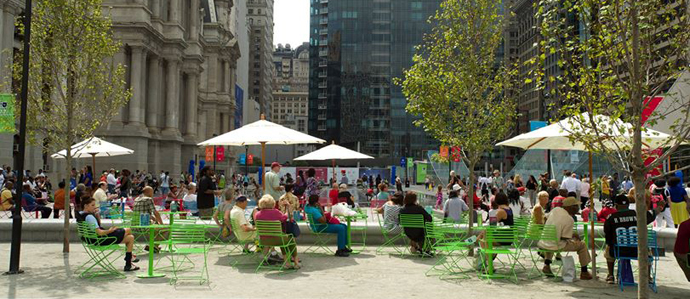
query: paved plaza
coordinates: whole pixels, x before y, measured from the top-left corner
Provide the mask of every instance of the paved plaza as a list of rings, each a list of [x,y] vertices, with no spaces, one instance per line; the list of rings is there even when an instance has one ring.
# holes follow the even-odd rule
[[[84,280],[72,271],[86,260],[86,256],[80,244],[72,244],[72,252],[67,259],[63,257],[61,244],[26,243],[22,248],[22,268],[27,272],[13,276],[0,276],[0,293],[8,294],[0,297],[15,298],[245,298],[457,298],[479,298],[483,296],[493,298],[636,298],[636,289],[631,287],[622,292],[615,286],[606,285],[603,281],[577,281],[573,283],[556,282],[546,279],[520,280],[518,285],[505,281],[486,282],[475,277],[462,280],[442,280],[434,276],[428,277],[424,274],[437,259],[425,259],[387,255],[374,255],[374,248],[348,258],[343,258],[314,254],[301,254],[303,268],[294,273],[280,274],[264,272],[256,274],[253,269],[237,269],[230,266],[230,258],[214,248],[208,258],[210,281],[209,286],[200,286],[194,283],[181,283],[175,286],[169,284],[169,277],[146,280],[137,278],[135,273],[126,273],[126,279]],[[690,297],[690,284],[684,278],[674,259],[662,256],[658,269],[659,293],[652,298],[671,298],[686,299]],[[8,266],[9,243],[0,243],[0,267]],[[146,255],[141,254],[139,264],[142,272],[147,269]],[[118,268],[124,266],[124,261],[119,260],[114,263]],[[203,259],[193,258],[198,266]],[[306,248],[300,247],[300,253]]]

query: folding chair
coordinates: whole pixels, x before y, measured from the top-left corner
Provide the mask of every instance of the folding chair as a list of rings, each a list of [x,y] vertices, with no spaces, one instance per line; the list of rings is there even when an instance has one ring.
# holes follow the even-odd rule
[[[174,247],[170,254],[173,276],[170,283],[175,284],[181,280],[198,280],[200,285],[209,283],[209,278],[207,262],[208,252],[211,245],[210,241],[206,237],[206,230],[204,226],[200,225],[187,225],[182,224],[171,226],[170,233],[170,243]],[[187,273],[196,267],[195,263],[188,257],[191,255],[199,255],[203,256],[203,264],[198,274],[194,275]],[[188,263],[191,267],[187,267]]]
[[[426,229],[423,215],[419,214],[400,214],[399,216],[400,222],[400,226],[404,229],[408,228],[413,229],[420,229],[424,230]],[[425,251],[429,251],[432,249],[428,247],[428,242],[425,242],[423,250]],[[404,255],[405,251],[411,253],[409,247],[406,247],[400,256]]]
[[[315,220],[312,215],[307,213],[307,224],[315,238],[315,240],[312,245],[307,248],[304,252],[307,253],[318,253],[317,250],[322,249],[328,254],[333,254],[333,251],[329,248],[328,243],[333,239],[333,234],[327,233],[325,231],[327,228],[327,224],[318,224],[321,228],[316,228],[318,227]]]
[[[87,222],[78,222],[78,233],[81,238],[81,243],[90,259],[76,269],[75,272],[81,271],[79,277],[87,279],[92,279],[96,277],[108,276],[109,277],[114,276],[114,278],[125,278],[125,275],[115,268],[112,262],[117,259],[123,256],[123,248],[119,244],[105,245],[99,245],[110,243],[117,237],[99,236],[93,228]]]
[[[279,247],[284,254],[283,258],[284,260],[282,264],[275,266],[268,265],[270,254],[262,254],[263,257],[256,270],[258,273],[261,269],[278,270],[276,271],[293,270],[286,268],[287,263],[292,260],[292,256],[295,254],[296,248],[296,243],[294,237],[290,234],[283,233],[281,221],[256,221],[256,227],[259,239],[259,245],[264,248]]]
[[[438,260],[425,274],[426,276],[439,275],[441,279],[454,278],[471,278],[466,273],[468,269],[464,269],[459,263],[463,260],[470,264],[472,263],[468,258],[469,253],[472,249],[473,242],[455,237],[449,238],[441,227],[437,227],[438,224],[431,222],[426,222],[426,241],[432,249],[432,251],[438,254]]]
[[[515,267],[518,263],[519,251],[520,251],[519,244],[514,228],[490,226],[486,230],[486,248],[479,247],[479,253],[481,258],[482,272],[479,276],[488,280],[499,279],[507,279],[517,283],[518,281]],[[503,262],[502,260],[497,258],[496,260],[509,268],[509,274],[497,274],[494,269],[495,263],[493,260],[494,255],[498,256],[503,255],[507,257],[507,262]],[[500,245],[509,243],[511,245]]]
[[[390,246],[399,254],[403,253],[401,249],[395,244],[396,241],[404,239],[404,234],[401,228],[401,232],[397,234],[393,234],[389,233],[387,229],[384,227],[384,223],[383,214],[375,213],[377,218],[378,223],[381,230],[382,235],[384,238],[384,243],[376,249],[376,254],[378,255],[383,253],[384,249]]]
[[[618,263],[617,280],[621,291],[624,291],[624,286],[629,285],[635,285],[637,284],[624,283],[621,278],[622,276],[622,271],[621,262],[625,260],[631,261],[634,260],[638,260],[637,254],[633,257],[621,256],[621,249],[638,249],[638,237],[637,230],[634,226],[627,229],[623,228],[618,228],[616,231],[616,243],[614,247],[616,255],[616,260]],[[650,250],[650,254],[649,258],[650,264],[650,275],[651,281],[648,282],[652,290],[656,293],[657,291],[656,279],[657,265],[659,258],[659,253],[657,241],[657,233],[653,230],[648,230],[648,246]]]

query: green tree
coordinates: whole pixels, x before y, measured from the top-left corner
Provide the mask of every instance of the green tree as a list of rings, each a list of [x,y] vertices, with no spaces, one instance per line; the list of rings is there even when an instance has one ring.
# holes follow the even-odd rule
[[[131,96],[124,79],[125,69],[114,61],[113,57],[120,49],[120,44],[113,39],[112,25],[109,17],[104,15],[102,9],[102,0],[34,0],[33,15],[31,25],[29,86],[27,127],[31,142],[46,147],[45,150],[51,152],[65,149],[67,151],[64,177],[69,185],[70,171],[72,167],[72,144],[92,136],[95,130],[108,123]],[[64,252],[69,252],[69,217],[65,217],[64,226]],[[21,78],[21,59],[17,59],[13,69],[18,82]],[[65,214],[70,213],[69,192],[65,192]],[[24,29],[22,25],[18,24],[21,33]],[[49,142],[41,141],[46,138]]]
[[[690,117],[686,99],[668,92],[669,86],[679,78],[686,69],[690,36],[686,1],[630,0],[575,0],[571,1],[541,0],[537,5],[541,32],[544,38],[540,46],[543,52],[558,57],[557,63],[561,70],[560,74],[548,74],[542,68],[539,72],[540,82],[558,82],[554,86],[561,107],[558,117],[571,117],[571,140],[584,143],[589,150],[605,157],[619,169],[624,170],[633,180],[636,190],[646,190],[647,174],[670,156],[690,135]],[[650,105],[645,99],[664,95],[664,104],[681,115],[674,122],[669,133],[673,136],[658,148],[664,148],[663,154],[657,155],[653,162],[646,165],[645,160],[649,155],[645,146],[649,143],[644,136],[649,135],[647,127],[665,119],[670,111],[654,111],[646,120],[642,113]],[[639,238],[639,281],[638,298],[648,298],[649,264],[647,242],[647,206],[644,192],[636,192],[637,229]],[[547,55],[543,55],[530,62],[543,66]]]
[[[493,0],[449,0],[442,3],[440,9],[430,20],[434,25],[431,33],[426,36],[424,44],[418,47],[418,52],[413,59],[414,65],[404,73],[404,81],[400,81],[404,95],[408,98],[407,111],[420,118],[414,122],[444,144],[462,147],[463,153],[462,157],[470,171],[469,197],[476,193],[474,187],[476,180],[474,169],[485,153],[492,150],[496,141],[504,139],[511,129],[516,110],[514,101],[509,95],[513,73],[497,54],[502,44],[504,17],[499,13],[501,2]],[[470,231],[474,221],[470,212]],[[473,209],[473,200],[469,200],[470,209]]]

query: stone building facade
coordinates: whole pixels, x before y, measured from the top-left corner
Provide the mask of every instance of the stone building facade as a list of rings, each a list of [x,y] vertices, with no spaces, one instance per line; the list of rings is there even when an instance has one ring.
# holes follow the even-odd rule
[[[234,0],[104,0],[112,19],[115,38],[122,43],[122,50],[115,56],[116,61],[126,66],[126,80],[133,93],[130,101],[110,123],[96,132],[97,136],[134,150],[135,154],[121,157],[105,158],[97,164],[118,169],[143,170],[158,172],[162,170],[178,173],[188,169],[190,160],[204,158],[204,149],[197,147],[196,143],[234,129],[235,103],[236,62],[241,54],[234,33],[238,24],[233,17]],[[4,12],[2,49],[10,49],[5,40],[5,33],[10,32],[10,20],[21,12],[21,6],[11,4],[18,1],[10,0],[3,4],[3,9],[8,6],[9,14]],[[47,163],[59,169],[55,161],[34,161],[37,155],[30,150],[27,168],[36,169]],[[229,168],[232,161],[230,152],[226,152],[226,159],[218,165],[221,170]],[[4,150],[6,137],[2,136],[3,152],[0,157],[2,163],[11,163],[12,156],[7,157]],[[21,41],[11,45],[16,51],[21,48]]]
[[[272,54],[273,48],[273,29],[274,25],[273,14],[274,0],[246,0],[247,4],[248,12],[247,16],[250,28],[249,77],[249,95],[259,103],[261,113],[266,115],[267,120],[273,120],[271,115],[272,95],[272,86],[273,64]]]

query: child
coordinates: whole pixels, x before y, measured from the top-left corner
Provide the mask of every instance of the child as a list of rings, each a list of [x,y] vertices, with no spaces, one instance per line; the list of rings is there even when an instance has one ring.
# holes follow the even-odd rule
[[[436,202],[435,209],[442,209],[443,198],[442,187],[440,184],[437,189],[437,198]]]
[[[617,212],[617,210],[613,207],[613,203],[611,199],[605,199],[604,202],[604,206],[600,212],[599,211],[598,218],[597,216],[599,222],[605,222],[608,217],[612,214]]]
[[[581,214],[583,222],[589,222],[589,217],[592,212],[592,210],[588,204],[585,209],[582,210]],[[597,213],[596,209],[593,210],[594,214],[594,221],[596,222],[598,221],[597,217]]]
[[[488,214],[488,219],[487,219],[490,225],[497,225],[497,221],[498,203],[497,205],[495,201],[492,201],[491,204],[491,209]]]

